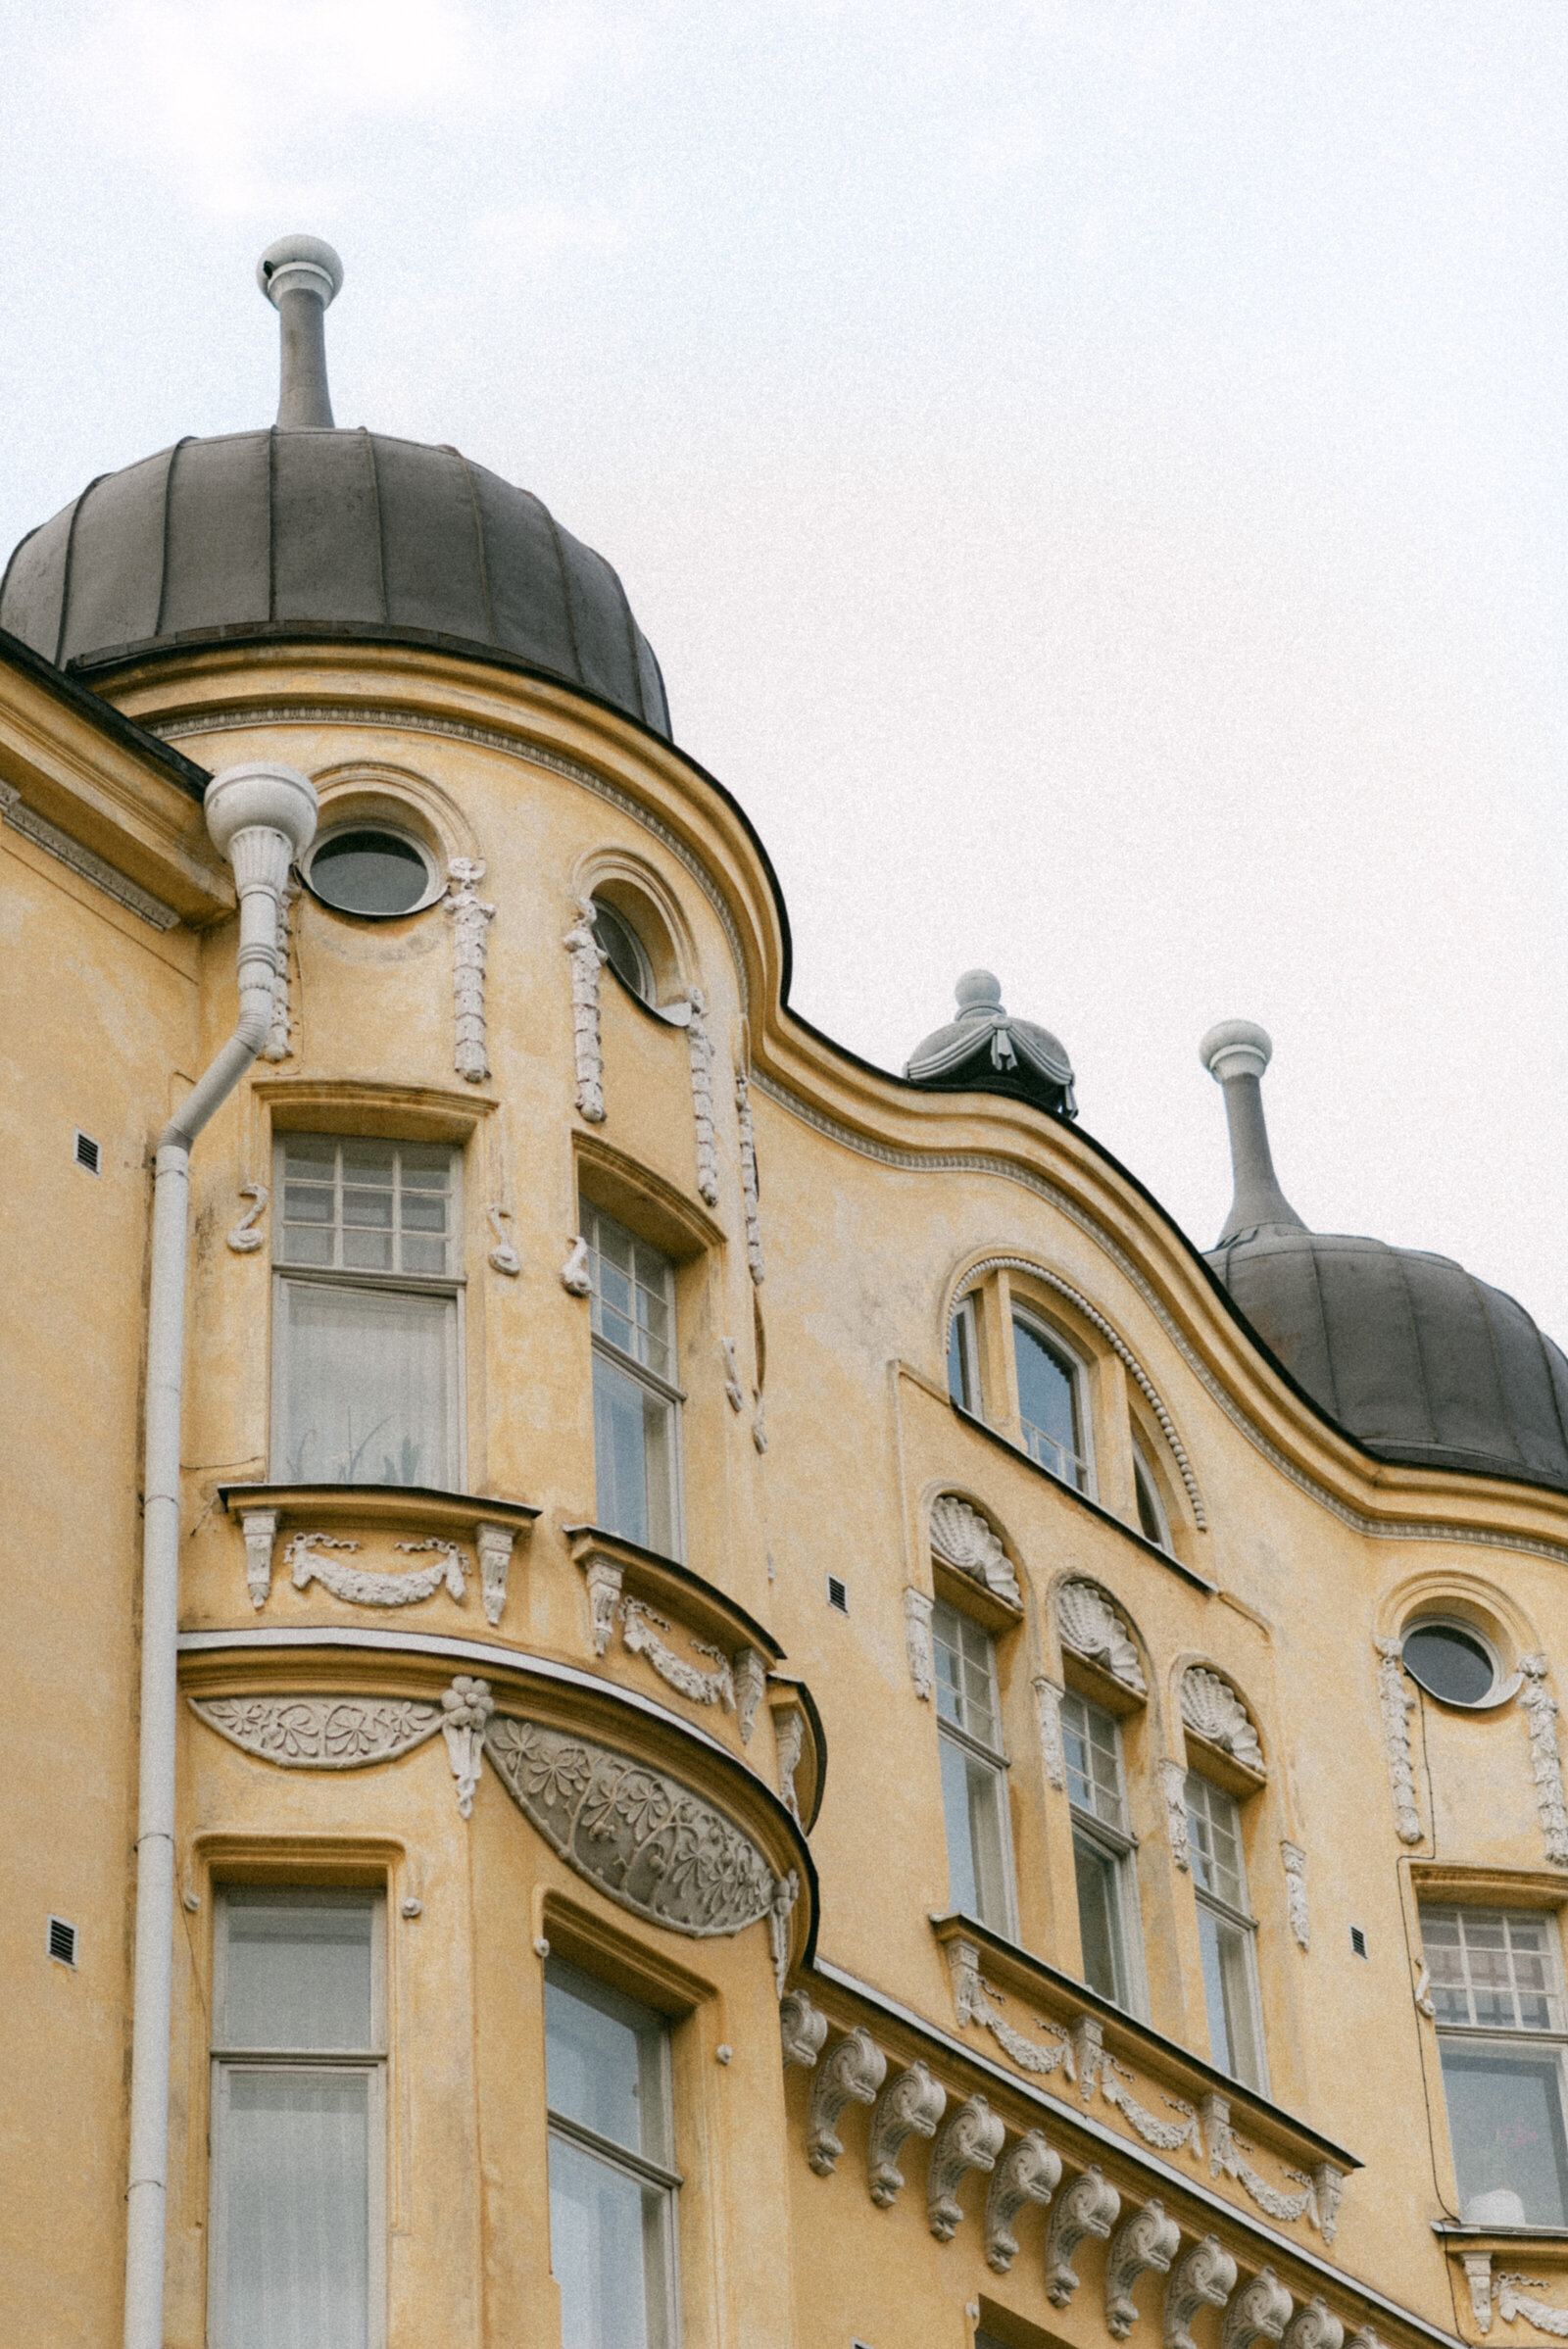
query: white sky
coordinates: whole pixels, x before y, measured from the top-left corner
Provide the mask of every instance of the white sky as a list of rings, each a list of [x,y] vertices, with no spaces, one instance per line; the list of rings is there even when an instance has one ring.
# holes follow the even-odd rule
[[[994,966],[1011,1008],[1058,1032],[1078,1068],[1083,1119],[1206,1246],[1230,1198],[1221,1102],[1194,1049],[1218,1016],[1260,1018],[1278,1046],[1267,1093],[1283,1186],[1308,1222],[1455,1253],[1568,1339],[1559,1170],[1568,1154],[1563,793],[1568,16],[1558,0],[1248,0],[594,5],[447,0],[53,0],[50,8],[0,7],[0,541],[7,545],[105,470],[177,438],[265,424],[275,409],[276,324],[253,284],[257,253],[284,230],[329,236],[349,270],[327,330],[337,418],[452,443],[531,489],[616,564],[667,675],[677,738],[739,796],[771,851],[793,918],[796,1008],[861,1054],[893,1068],[948,1012],[960,969]]]

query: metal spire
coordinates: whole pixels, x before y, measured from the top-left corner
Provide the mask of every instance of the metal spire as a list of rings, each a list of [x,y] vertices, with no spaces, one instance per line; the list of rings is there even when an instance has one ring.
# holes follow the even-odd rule
[[[1273,1166],[1259,1081],[1272,1056],[1272,1040],[1260,1026],[1243,1019],[1220,1022],[1204,1035],[1199,1049],[1201,1061],[1224,1091],[1234,1173],[1234,1199],[1217,1247],[1259,1229],[1306,1230],[1304,1223],[1283,1195]]]
[[[327,379],[323,325],[325,310],[339,291],[344,275],[342,261],[331,246],[308,234],[283,237],[270,246],[258,265],[258,285],[279,312],[281,323],[280,395],[276,423],[279,429],[334,428]]]

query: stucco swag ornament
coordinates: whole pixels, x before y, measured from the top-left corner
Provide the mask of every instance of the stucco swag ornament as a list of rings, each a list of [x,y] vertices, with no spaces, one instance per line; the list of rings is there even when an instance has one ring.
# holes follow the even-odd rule
[[[998,1535],[978,1510],[956,1494],[944,1493],[933,1503],[930,1515],[930,1538],[933,1554],[951,1567],[972,1578],[1011,1606],[1021,1606],[1021,1595],[1015,1574]]]
[[[284,1554],[293,1587],[303,1592],[316,1581],[341,1603],[379,1607],[399,1607],[427,1599],[443,1587],[460,1605],[466,1598],[466,1555],[457,1544],[434,1538],[394,1543],[396,1550],[411,1554],[437,1552],[431,1564],[400,1575],[339,1564],[327,1552],[357,1553],[362,1544],[356,1540],[329,1536],[319,1532],[303,1532],[289,1540]]]
[[[1146,1696],[1147,1687],[1136,1648],[1126,1626],[1102,1591],[1091,1583],[1076,1580],[1064,1583],[1057,1595],[1057,1620],[1062,1642],[1078,1654],[1101,1665],[1132,1691]]]

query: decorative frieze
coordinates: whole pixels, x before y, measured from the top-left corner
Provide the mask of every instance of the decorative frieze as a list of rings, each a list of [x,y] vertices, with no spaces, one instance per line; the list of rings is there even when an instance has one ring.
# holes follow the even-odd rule
[[[1287,1911],[1292,1933],[1302,1951],[1310,1948],[1310,1921],[1305,1880],[1306,1855],[1302,1847],[1289,1840],[1282,1840],[1280,1847],[1285,1878]]]
[[[1043,1767],[1048,1785],[1060,1791],[1065,1786],[1065,1762],[1061,1719],[1061,1700],[1063,1691],[1049,1677],[1042,1675],[1034,1678],[1032,1686],[1035,1698]]]
[[[457,1783],[459,1814],[466,1819],[471,1816],[473,1800],[482,1765],[486,1727],[496,1707],[486,1680],[459,1675],[441,1696],[442,1728],[453,1775]]]
[[[947,2094],[923,2062],[916,2062],[886,2084],[877,2101],[870,2127],[868,2146],[868,2184],[871,2200],[880,2208],[891,2208],[905,2182],[897,2162],[900,2150],[911,2133],[930,2140],[946,2110]]]
[[[814,2069],[829,2029],[828,2018],[814,2007],[804,1988],[785,1993],[780,2003],[780,2029],[783,2069],[797,2066],[807,2069]]]
[[[1176,2222],[1168,2217],[1157,2198],[1145,2203],[1124,2221],[1111,2242],[1107,2257],[1104,2285],[1106,2325],[1114,2340],[1126,2340],[1140,2314],[1132,2295],[1138,2279],[1146,2273],[1167,2275],[1181,2244],[1181,2230]]]
[[[917,1697],[922,1700],[930,1699],[934,1684],[934,1661],[931,1630],[933,1599],[927,1594],[909,1586],[904,1592],[904,1606],[906,1659]]]
[[[1103,1593],[1092,1583],[1075,1580],[1061,1585],[1056,1601],[1058,1629],[1064,1644],[1082,1656],[1102,1666],[1116,1679],[1141,1697],[1148,1692],[1136,1646],[1125,1625]]]
[[[455,1600],[462,1604],[466,1596],[465,1552],[455,1543],[434,1538],[394,1543],[396,1550],[411,1554],[437,1552],[432,1564],[401,1575],[339,1565],[325,1552],[357,1552],[363,1545],[356,1540],[332,1537],[320,1532],[304,1532],[292,1538],[284,1550],[294,1589],[302,1591],[318,1582],[340,1603],[378,1607],[400,1607],[427,1599],[444,1586]]]
[[[260,1056],[268,1062],[278,1064],[292,1055],[289,966],[292,924],[292,908],[300,894],[298,884],[289,879],[278,893],[276,904],[276,962],[273,981],[271,1017],[269,1036]]]
[[[1293,2223],[1306,2215],[1319,2225],[1326,2240],[1333,2241],[1334,2216],[1323,2231],[1314,2178],[1300,2170],[1287,2170],[1286,2175],[1297,2182],[1298,2190],[1291,2193],[1270,2184],[1251,2164],[1248,2157],[1252,2149],[1234,2134],[1229,2100],[1213,2092],[1202,2099],[1201,2116],[1207,2133],[1210,2176],[1226,2176],[1239,2182],[1260,2210],[1276,2222]]]
[[[760,1190],[753,1114],[750,1106],[748,1080],[743,1072],[737,1072],[735,1087],[747,1261],[754,1285],[760,1286],[765,1277],[760,1219]]]
[[[1221,2330],[1220,2349],[1250,2349],[1259,2340],[1280,2341],[1295,2310],[1292,2297],[1279,2282],[1272,2266],[1265,2266],[1234,2298],[1226,2312]]]
[[[1205,2236],[1189,2251],[1169,2278],[1164,2295],[1162,2323],[1164,2349],[1197,2349],[1190,2326],[1201,2307],[1224,2308],[1237,2281],[1237,2263],[1212,2234]]]
[[[393,1760],[435,1737],[444,1725],[440,1706],[390,1698],[332,1695],[283,1695],[187,1699],[191,1709],[206,1725],[243,1750],[284,1768],[354,1769]]]
[[[1080,2094],[1089,2103],[1097,2086],[1102,2099],[1118,2111],[1144,2141],[1163,2152],[1175,2152],[1190,2144],[1200,2160],[1203,2151],[1200,2116],[1187,2100],[1164,2093],[1161,2100],[1178,2118],[1169,2122],[1154,2114],[1132,2092],[1133,2073],[1103,2049],[1102,2024],[1097,2016],[1084,2015],[1074,2024],[1071,2035]]]
[[[1060,2309],[1067,2306],[1081,2281],[1071,2263],[1079,2245],[1086,2239],[1107,2240],[1120,2213],[1120,2196],[1096,2164],[1087,2167],[1057,2198],[1052,2210],[1046,2245],[1046,2291],[1052,2305]]]
[[[1019,2249],[1014,2230],[1017,2218],[1026,2205],[1048,2206],[1061,2176],[1062,2161],[1038,2129],[1032,2129],[1017,2139],[993,2171],[985,2210],[985,2254],[988,2266],[997,2274],[1007,2274]]]
[[[601,1031],[601,973],[609,957],[595,936],[592,905],[586,901],[579,901],[577,919],[564,936],[563,945],[570,957],[576,1109],[584,1119],[595,1124],[606,1120]]]
[[[1060,2067],[1070,2081],[1076,2076],[1071,2043],[1064,2034],[1054,2033],[1054,2044],[1043,2044],[1016,2031],[997,2010],[1004,1995],[983,1980],[979,1970],[979,1952],[976,1944],[960,1935],[946,1944],[954,1990],[956,2019],[960,2027],[974,2021],[989,2030],[1020,2069],[1045,2075]]]
[[[732,1666],[721,1650],[708,1642],[692,1638],[689,1642],[696,1653],[710,1660],[708,1669],[693,1663],[670,1647],[662,1635],[674,1629],[670,1622],[640,1600],[624,1598],[619,1607],[623,1644],[630,1653],[643,1655],[665,1683],[697,1704],[720,1704],[726,1711],[736,1711],[736,1694]]]
[[[1541,2284],[1544,2279],[1528,2277],[1518,2273],[1506,2273],[1496,2276],[1496,2310],[1502,2321],[1510,2324],[1522,2319],[1543,2332],[1561,2338],[1568,2338],[1568,2308],[1543,2302],[1529,2295],[1528,2286]],[[1353,2341],[1350,2349],[1357,2349]]]
[[[1165,1758],[1158,1765],[1160,1785],[1164,1800],[1167,1832],[1173,1863],[1181,1871],[1190,1872],[1189,1824],[1186,1791],[1186,1771],[1180,1763]]]
[[[707,1003],[702,990],[694,988],[689,991],[690,1017],[687,1030],[691,1086],[693,1101],[698,1194],[709,1206],[716,1205],[719,1196],[718,1175],[711,1083],[713,1047],[706,1026]]]
[[[1184,1673],[1181,1685],[1181,1710],[1185,1726],[1228,1753],[1244,1767],[1263,1776],[1266,1768],[1255,1728],[1241,1698],[1223,1678],[1201,1666],[1193,1665]]]
[[[226,1234],[226,1245],[233,1253],[246,1254],[259,1252],[265,1244],[265,1235],[256,1228],[269,1202],[270,1195],[268,1187],[256,1182],[247,1182],[239,1187],[239,1196],[253,1202]]]
[[[1547,1859],[1557,1866],[1568,1866],[1568,1808],[1565,1804],[1562,1770],[1556,1724],[1558,1706],[1546,1684],[1548,1662],[1543,1652],[1521,1656],[1519,1701],[1528,1722],[1530,1761]]]
[[[1410,1845],[1421,1841],[1424,1834],[1416,1802],[1408,1718],[1417,1700],[1403,1671],[1399,1640],[1381,1637],[1375,1642],[1379,1660],[1377,1678],[1386,1754],[1398,1839]]]
[[[873,2107],[886,2076],[886,2059],[863,2027],[858,2027],[839,2039],[817,2066],[811,2085],[806,2154],[810,2169],[821,2178],[831,2175],[844,2149],[836,2130],[840,2118],[851,2101]]]
[[[0,779],[0,819],[161,932],[173,928],[180,920],[179,914],[43,816],[23,801],[16,787]]]
[[[1005,2134],[1004,2124],[981,2094],[971,2095],[947,2121],[935,2142],[928,2171],[927,2195],[927,2222],[930,2232],[941,2242],[951,2242],[964,2215],[956,2195],[963,2178],[971,2171],[990,2174],[1002,2150]]]
[[[1011,1606],[1021,1605],[1021,1595],[1015,1575],[999,1536],[978,1510],[956,1494],[944,1493],[933,1502],[930,1514],[930,1539],[933,1554],[951,1567],[976,1581]]]
[[[489,925],[495,919],[496,907],[478,899],[477,884],[486,870],[482,859],[455,857],[448,866],[450,884],[444,906],[453,923],[455,1036],[454,1063],[457,1073],[469,1083],[480,1083],[490,1075],[487,1053],[484,983]]]
[[[506,1602],[510,1565],[515,1542],[514,1528],[495,1523],[480,1523],[475,1530],[475,1542],[479,1567],[482,1603],[487,1620],[492,1627],[499,1626]]]

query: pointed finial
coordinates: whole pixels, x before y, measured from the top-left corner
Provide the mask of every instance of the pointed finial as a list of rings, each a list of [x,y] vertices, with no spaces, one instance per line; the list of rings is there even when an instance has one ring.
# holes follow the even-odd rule
[[[280,398],[276,424],[282,429],[332,428],[334,423],[327,382],[323,330],[324,311],[342,286],[344,265],[330,244],[306,234],[283,237],[270,246],[258,265],[258,281],[262,291],[278,310],[281,322]]]
[[[1307,1229],[1282,1193],[1273,1167],[1259,1082],[1272,1056],[1273,1043],[1264,1028],[1243,1019],[1218,1023],[1203,1036],[1199,1049],[1201,1061],[1224,1090],[1233,1162],[1234,1199],[1217,1245],[1223,1246],[1241,1236],[1264,1229]]]

